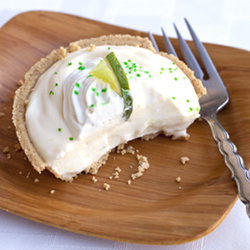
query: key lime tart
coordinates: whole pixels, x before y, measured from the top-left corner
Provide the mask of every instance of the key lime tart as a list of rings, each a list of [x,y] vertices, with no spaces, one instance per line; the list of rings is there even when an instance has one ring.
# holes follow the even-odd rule
[[[97,38],[87,39],[71,43],[68,47],[55,50],[35,64],[26,74],[22,85],[15,93],[13,109],[13,121],[16,128],[17,136],[24,151],[32,165],[39,173],[45,169],[51,171],[56,177],[66,181],[72,181],[80,172],[91,173],[97,173],[99,167],[105,163],[111,150],[117,146],[139,137],[146,138],[152,138],[160,133],[170,136],[174,139],[188,139],[187,129],[199,115],[200,106],[198,100],[206,92],[200,80],[195,78],[192,71],[182,62],[172,55],[163,52],[156,54],[151,42],[146,38],[136,37],[125,35],[111,35]]]

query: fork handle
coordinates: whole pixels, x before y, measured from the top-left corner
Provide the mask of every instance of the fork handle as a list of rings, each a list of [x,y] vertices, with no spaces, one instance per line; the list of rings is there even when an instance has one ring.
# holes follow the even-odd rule
[[[217,142],[220,153],[224,156],[225,163],[230,170],[232,174],[232,179],[236,182],[238,190],[238,194],[240,199],[246,206],[246,212],[250,219],[250,177],[249,170],[245,166],[242,157],[237,153],[237,149],[233,142],[229,139],[229,135],[220,123],[215,114],[211,117],[203,117],[208,123],[211,129],[213,136],[214,140]]]

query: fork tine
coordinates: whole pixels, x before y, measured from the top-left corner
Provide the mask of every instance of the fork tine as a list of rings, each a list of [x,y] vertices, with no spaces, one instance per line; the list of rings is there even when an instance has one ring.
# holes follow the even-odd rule
[[[150,39],[152,43],[154,48],[155,48],[156,52],[159,53],[159,50],[155,40],[151,32],[148,32],[149,36]]]
[[[218,78],[219,75],[211,59],[206,50],[198,38],[196,34],[189,23],[185,17],[184,19],[186,23],[190,33],[192,37],[196,47],[198,51],[205,68],[210,77],[215,76],[217,76]]]
[[[203,79],[204,74],[193,54],[189,47],[181,35],[177,28],[175,24],[173,24],[177,34],[179,42],[183,55],[188,66],[194,71],[194,75],[199,79]]]
[[[161,26],[161,28],[163,35],[166,49],[168,54],[172,54],[178,58],[177,54],[172,44],[166,34],[163,28]]]

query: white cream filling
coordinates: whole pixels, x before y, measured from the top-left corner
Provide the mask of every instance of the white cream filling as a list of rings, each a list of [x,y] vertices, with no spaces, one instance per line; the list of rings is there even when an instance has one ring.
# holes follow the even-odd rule
[[[39,154],[50,167],[60,176],[64,179],[68,179],[83,171],[94,162],[98,161],[104,154],[117,145],[145,135],[162,131],[169,135],[186,136],[186,128],[198,117],[200,108],[197,96],[190,81],[180,69],[167,58],[157,55],[146,49],[127,46],[106,46],[97,46],[93,52],[82,49],[72,53],[64,59],[59,61],[49,69],[40,77],[30,98],[26,113],[26,124],[31,140]],[[103,57],[113,51],[123,67],[128,77],[133,104],[133,112],[126,122],[122,117],[124,106],[123,99],[104,82],[94,77],[88,77],[91,71]]]

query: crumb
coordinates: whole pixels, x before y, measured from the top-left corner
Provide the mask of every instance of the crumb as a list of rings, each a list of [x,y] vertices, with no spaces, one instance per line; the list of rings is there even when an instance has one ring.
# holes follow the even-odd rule
[[[127,147],[127,153],[129,153],[134,154],[135,152],[134,147],[133,149],[133,145],[132,147],[131,145]]]
[[[26,162],[28,160],[26,156],[23,157],[23,158]]]
[[[131,183],[131,180],[128,180],[128,185],[132,184]]]
[[[5,115],[5,113],[0,113],[0,118],[4,117]]]
[[[200,117],[196,120],[200,121],[204,120]]]
[[[132,179],[133,180],[142,176],[145,170],[147,170],[150,166],[148,162],[147,157],[137,154],[137,160],[139,161],[138,172],[131,175]]]
[[[57,64],[54,64],[53,67],[57,67]]]
[[[181,186],[179,186],[179,189],[181,189]]]
[[[136,153],[139,153],[139,150],[137,148]]]
[[[94,51],[96,48],[96,46],[92,44],[89,45],[91,46],[87,48],[87,51]]]
[[[119,154],[120,152],[120,150],[117,150],[116,153]]]
[[[122,171],[118,165],[115,169],[116,171],[120,173]]]
[[[133,167],[131,164],[130,166],[131,170]]]
[[[28,177],[29,179],[30,173],[29,171],[26,177],[27,179]]]
[[[119,175],[117,175],[113,178],[118,179],[119,177]]]
[[[35,178],[34,181],[35,182],[39,182],[39,179]]]
[[[2,109],[6,110],[8,108],[5,107]]]
[[[2,152],[5,153],[9,153],[9,146],[6,146],[3,150]]]
[[[114,161],[116,158],[117,157],[113,157]]]
[[[182,164],[184,164],[188,162],[189,160],[189,158],[187,157],[181,157],[181,159],[180,160]]]
[[[23,80],[19,80],[18,85],[18,86],[22,86],[24,84]]]
[[[180,183],[181,181],[181,177],[177,177],[176,180],[176,182]]]
[[[8,126],[7,129],[11,129],[11,126]]]
[[[117,176],[120,174],[116,171],[115,173],[112,173],[112,175]]]
[[[123,155],[127,153],[126,149],[124,149],[121,151],[121,155]]]
[[[108,191],[110,189],[110,185],[106,183],[104,183],[103,186],[104,189]]]
[[[109,176],[110,181],[113,177],[111,176]]]
[[[22,149],[20,144],[18,143],[17,142],[14,146],[14,148],[16,152],[21,150]]]
[[[19,171],[19,174],[22,175],[22,173],[23,172]]]
[[[92,182],[95,183],[99,180],[95,178],[95,176],[92,177]]]
[[[9,153],[7,153],[7,159],[10,160],[11,158],[11,154]]]
[[[117,150],[121,150],[124,149],[124,144],[122,143],[117,146]]]
[[[138,44],[136,44],[135,47],[140,47],[140,45]]]
[[[50,193],[50,194],[54,194],[55,192],[55,190],[51,190]]]
[[[27,105],[29,104],[29,100],[27,98],[25,101],[26,106]]]

